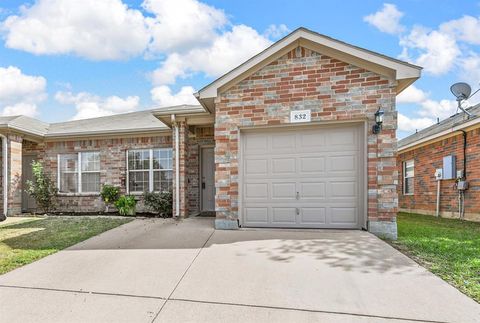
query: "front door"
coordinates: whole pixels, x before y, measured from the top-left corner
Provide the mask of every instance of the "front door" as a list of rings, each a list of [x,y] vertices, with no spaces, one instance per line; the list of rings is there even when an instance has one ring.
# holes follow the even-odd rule
[[[32,162],[37,159],[35,155],[23,155],[22,158],[22,211],[25,212],[34,211],[36,207],[36,203],[33,197],[30,196],[27,191],[27,181],[33,181]]]
[[[202,199],[202,211],[215,211],[215,189],[214,176],[215,172],[214,151],[213,147],[208,148],[202,148],[202,153],[201,173],[202,179],[201,183]]]

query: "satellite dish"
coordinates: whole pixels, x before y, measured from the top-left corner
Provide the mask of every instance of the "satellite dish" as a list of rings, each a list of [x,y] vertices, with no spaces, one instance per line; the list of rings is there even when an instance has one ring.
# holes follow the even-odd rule
[[[469,84],[462,82],[461,82],[453,84],[450,88],[451,92],[454,94],[458,101],[465,100],[469,98],[471,93],[471,88]]]

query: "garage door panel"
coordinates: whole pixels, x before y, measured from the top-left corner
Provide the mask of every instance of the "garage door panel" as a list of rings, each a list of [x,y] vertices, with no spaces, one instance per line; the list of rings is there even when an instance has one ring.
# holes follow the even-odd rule
[[[325,157],[314,156],[312,157],[303,157],[301,156],[297,158],[300,160],[300,173],[308,173],[309,177],[312,173],[324,173],[326,169],[326,164]]]
[[[249,155],[254,155],[258,154],[263,155],[267,150],[269,146],[268,142],[268,138],[263,135],[259,135],[255,134],[256,135],[250,135],[245,137],[244,140],[244,152],[248,154]]]
[[[269,199],[268,184],[264,183],[247,183],[243,186],[245,187],[244,193],[245,199],[246,201],[253,200],[263,200],[267,201]]]
[[[286,199],[291,200],[295,200],[296,198],[296,182],[276,182],[278,183],[273,183],[271,184],[272,190],[272,197],[271,195],[272,200],[284,200]]]
[[[331,207],[330,210],[330,223],[333,224],[352,224],[352,225],[357,223],[357,208],[355,207]]]
[[[296,159],[294,158],[279,157],[275,158],[272,158],[272,175],[281,174],[295,174],[296,172]]]
[[[357,147],[357,133],[356,129],[343,128],[341,129],[331,129],[328,136],[328,144],[340,148],[342,148],[338,146],[342,146],[343,148],[350,147],[354,149]]]
[[[357,160],[356,156],[352,154],[353,155],[334,156],[330,156],[328,159],[329,163],[329,166],[327,170],[330,172],[356,172],[357,168]]]
[[[316,150],[314,151],[320,151],[327,148],[326,145],[326,135],[324,131],[307,130],[302,132],[298,133],[298,138],[297,151],[299,152]]]
[[[267,177],[268,173],[268,160],[266,159],[248,159],[243,163],[245,163],[244,172],[245,176],[255,175],[258,176],[262,175]]]
[[[272,154],[277,154],[285,152],[290,152],[294,150],[296,146],[296,134],[291,132],[288,132],[283,134],[279,134],[276,136],[270,136],[271,144],[269,151]]]
[[[363,212],[362,189],[362,182],[360,177],[363,173],[362,133],[360,126],[344,126],[334,127],[287,129],[242,133],[242,150],[241,154],[242,170],[242,195],[241,200],[242,226],[278,227],[333,228],[358,228],[361,222],[359,217]]]
[[[296,224],[297,213],[297,209],[293,207],[272,207],[272,223],[283,224]]]
[[[301,223],[310,224],[326,224],[326,208],[324,207],[302,207],[301,210]]]
[[[322,200],[326,198],[326,183],[324,182],[300,182],[299,188],[300,186],[299,192],[302,199],[309,199]]]
[[[248,223],[257,224],[263,224],[265,225],[269,223],[268,216],[268,207],[245,207],[244,210],[244,215],[245,219]]]
[[[330,197],[335,198],[347,198],[356,199],[358,193],[357,190],[357,185],[356,181],[352,180],[353,181],[331,182],[330,185]]]

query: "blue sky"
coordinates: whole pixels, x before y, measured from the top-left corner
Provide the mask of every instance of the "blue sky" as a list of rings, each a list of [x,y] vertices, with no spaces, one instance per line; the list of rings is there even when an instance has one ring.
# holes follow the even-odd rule
[[[474,89],[479,88],[480,74],[480,1],[430,1],[426,0],[382,1],[247,1],[145,0],[88,0],[76,1],[58,0],[12,1],[0,1],[0,115],[24,113],[48,122],[53,122],[125,112],[178,103],[195,103],[190,93],[199,89],[290,31],[302,26],[338,39],[394,57],[400,58],[425,67],[422,78],[398,98],[399,124],[399,138],[407,135],[455,112],[455,103],[448,87],[456,81],[468,81]],[[474,104],[480,101],[480,95],[468,102]]]

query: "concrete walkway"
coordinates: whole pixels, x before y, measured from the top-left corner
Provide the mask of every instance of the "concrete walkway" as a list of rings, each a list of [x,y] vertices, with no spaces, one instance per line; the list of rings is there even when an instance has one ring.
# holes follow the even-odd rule
[[[480,305],[467,297],[382,241],[366,232],[356,231],[296,230],[260,230],[214,231],[212,218],[194,218],[180,222],[158,219],[136,220],[29,265],[0,276],[0,322],[401,322],[416,321],[439,322],[480,322]]]

